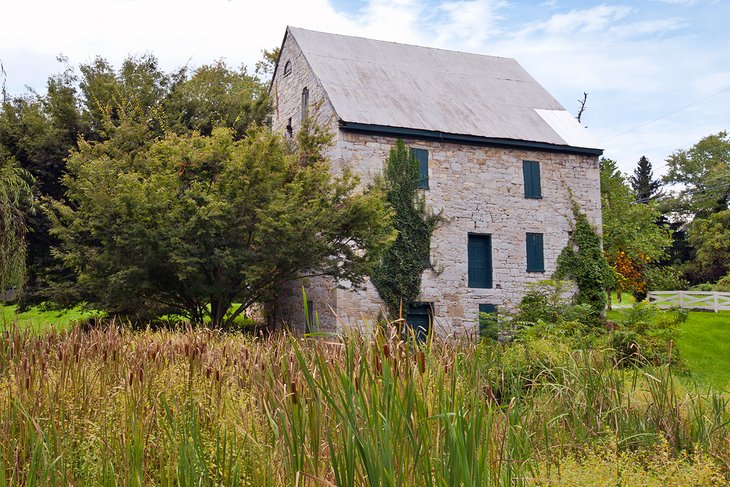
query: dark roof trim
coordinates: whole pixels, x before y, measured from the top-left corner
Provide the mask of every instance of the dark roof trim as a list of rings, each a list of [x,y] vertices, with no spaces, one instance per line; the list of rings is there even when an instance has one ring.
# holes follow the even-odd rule
[[[453,134],[436,131],[368,124],[340,121],[340,127],[344,130],[361,133],[367,133],[432,140],[446,142],[483,146],[491,146],[531,150],[566,153],[584,155],[599,156],[603,154],[603,149],[583,148],[538,142],[484,137],[478,136]]]

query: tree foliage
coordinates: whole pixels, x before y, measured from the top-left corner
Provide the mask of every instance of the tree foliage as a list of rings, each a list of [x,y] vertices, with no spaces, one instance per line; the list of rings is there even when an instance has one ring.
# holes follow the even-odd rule
[[[692,262],[688,263],[687,269],[694,282],[714,282],[730,272],[730,209],[711,214],[708,218],[697,219],[692,224],[689,239],[695,250],[695,256]]]
[[[667,160],[669,171],[664,178],[665,182],[684,185],[676,196],[665,203],[666,211],[672,213],[679,229],[677,236],[686,235],[686,239],[677,241],[685,246],[691,246],[684,252],[681,267],[692,284],[716,280],[724,275],[727,265],[723,260],[725,256],[726,226],[726,217],[730,202],[730,137],[726,130],[703,138],[689,149],[676,151]]]
[[[730,137],[727,132],[723,131],[716,134],[705,137],[688,150],[680,150],[675,152],[667,158],[669,170],[663,180],[668,183],[677,183],[686,186],[673,203],[671,210],[693,217],[704,218],[714,213],[727,210],[730,203]]]
[[[228,127],[234,129],[234,138],[241,139],[251,125],[268,123],[270,105],[264,84],[255,76],[249,75],[244,67],[232,70],[221,61],[192,70],[184,67],[172,72],[164,72],[153,55],[126,58],[118,69],[100,56],[74,70],[63,57],[58,59],[64,66],[62,73],[49,78],[44,95],[33,92],[20,96],[5,96],[0,107],[0,147],[8,153],[35,178],[34,192],[41,207],[48,198],[67,203],[62,176],[66,169],[66,160],[70,151],[77,148],[79,138],[89,142],[110,141],[105,150],[122,154],[147,149],[154,142],[170,134],[211,134],[214,127]],[[60,262],[52,258],[51,248],[59,243],[50,233],[51,224],[45,211],[30,212],[23,208],[28,229],[28,293],[23,297],[25,305],[46,299],[44,289],[50,280],[57,282],[72,278],[73,273]]]
[[[635,194],[613,160],[604,158],[600,162],[603,234],[603,247],[607,258],[617,275],[615,283],[618,291],[633,291],[642,295],[646,290],[646,280],[643,272],[649,264],[657,262],[664,257],[666,250],[671,244],[671,234],[660,219],[660,213],[655,204],[647,199],[642,203],[637,203]]]
[[[640,203],[647,203],[661,196],[661,191],[662,182],[654,178],[652,166],[651,162],[643,155],[638,162],[633,174],[629,180],[634,193],[636,201]]]
[[[170,314],[182,315],[197,323],[209,320],[213,327],[224,327],[255,302],[270,300],[281,282],[306,275],[330,275],[359,285],[381,255],[391,236],[390,215],[380,191],[356,192],[357,178],[346,172],[337,178],[330,174],[328,161],[322,156],[323,144],[307,139],[306,128],[300,132],[299,149],[318,143],[319,157],[304,165],[283,139],[264,128],[250,128],[242,140],[236,140],[234,129],[216,128],[211,135],[171,135],[135,152],[120,151],[114,141],[83,143],[68,159],[68,204],[54,203],[54,231],[62,243],[57,253],[67,267],[77,270],[77,281],[54,288],[56,301],[67,304],[85,302],[91,307],[135,320],[146,320]]]
[[[394,210],[393,225],[398,234],[395,240],[385,253],[380,263],[371,275],[372,281],[392,316],[398,316],[401,305],[406,309],[409,304],[417,301],[420,291],[422,272],[431,266],[429,259],[431,235],[441,217],[428,212],[424,196],[417,190],[420,178],[418,161],[400,138],[391,149],[388,159],[385,161],[382,182],[388,202]]]
[[[29,205],[32,197],[29,182],[32,178],[28,173],[18,166],[14,159],[0,145],[0,299],[4,298],[5,293],[9,287],[21,287],[25,281],[26,229],[24,215],[22,209],[23,205]]]

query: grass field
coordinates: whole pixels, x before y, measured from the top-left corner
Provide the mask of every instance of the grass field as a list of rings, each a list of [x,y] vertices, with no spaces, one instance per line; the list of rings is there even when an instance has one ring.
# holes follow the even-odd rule
[[[620,306],[630,306],[634,304],[635,300],[634,296],[630,293],[622,293],[620,303],[618,300],[615,291],[611,295],[611,303],[612,307]]]
[[[34,307],[24,312],[18,313],[16,305],[0,305],[0,331],[7,329],[9,324],[14,323],[20,328],[38,331],[54,327],[58,329],[68,329],[72,323],[91,317],[98,313],[88,311],[84,311],[79,307],[59,311],[57,310],[44,310],[37,307]]]
[[[691,312],[687,321],[680,326],[680,333],[678,339],[678,344],[682,358],[695,376],[701,383],[708,384],[726,391],[730,390],[730,312]]]

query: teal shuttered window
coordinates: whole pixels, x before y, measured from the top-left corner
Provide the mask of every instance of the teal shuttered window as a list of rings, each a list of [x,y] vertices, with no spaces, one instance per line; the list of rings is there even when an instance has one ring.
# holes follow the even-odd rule
[[[541,194],[540,167],[539,162],[535,161],[523,161],[524,193],[525,198],[534,198],[538,199],[542,197]]]
[[[473,234],[468,234],[468,287],[473,288],[492,288],[492,260],[491,239],[491,235]]]
[[[428,150],[425,149],[411,148],[410,151],[411,156],[415,157],[419,163],[419,175],[420,175],[418,187],[420,189],[429,189],[428,170]]]
[[[526,236],[527,272],[544,272],[544,261],[543,238],[543,234],[539,233],[527,233]]]

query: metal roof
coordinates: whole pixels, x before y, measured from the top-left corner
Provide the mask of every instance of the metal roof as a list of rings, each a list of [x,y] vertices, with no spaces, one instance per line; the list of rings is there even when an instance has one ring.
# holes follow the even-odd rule
[[[315,75],[319,79],[337,114],[343,122],[376,126],[414,129],[440,133],[531,142],[597,150],[600,146],[571,115],[513,59],[422,47],[319,32],[289,26],[288,31],[298,44]]]

